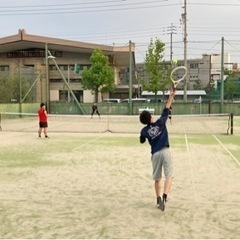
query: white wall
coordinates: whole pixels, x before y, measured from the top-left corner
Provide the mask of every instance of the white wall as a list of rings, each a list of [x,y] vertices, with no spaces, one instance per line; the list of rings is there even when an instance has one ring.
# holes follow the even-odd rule
[[[50,90],[50,100],[53,101],[59,101],[59,90]]]
[[[83,95],[83,102],[86,103],[93,103],[95,101],[95,97],[91,92],[90,90],[84,90]],[[99,102],[103,101],[101,99],[101,93],[99,93],[98,102]]]

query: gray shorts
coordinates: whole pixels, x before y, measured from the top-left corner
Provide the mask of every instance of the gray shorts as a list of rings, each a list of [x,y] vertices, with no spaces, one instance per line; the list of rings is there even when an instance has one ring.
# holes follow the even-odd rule
[[[165,178],[167,178],[172,177],[173,173],[173,170],[172,161],[170,149],[166,147],[159,151],[153,154],[151,159],[152,161],[152,166],[153,172],[152,177],[153,175],[153,180],[158,180],[162,178],[162,169],[164,172]]]

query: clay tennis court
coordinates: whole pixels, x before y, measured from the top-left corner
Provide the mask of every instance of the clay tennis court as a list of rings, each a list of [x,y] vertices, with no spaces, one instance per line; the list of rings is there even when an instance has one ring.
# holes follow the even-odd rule
[[[37,139],[37,125],[26,125],[24,131],[1,131],[0,154],[0,238],[31,239],[43,238],[48,239],[175,239],[240,239],[240,146],[240,128],[239,119],[236,119],[235,133],[231,135],[206,132],[200,134],[187,132],[193,127],[188,123],[181,122],[182,129],[177,133],[174,129],[177,124],[168,125],[170,134],[171,148],[174,161],[174,179],[169,201],[164,212],[157,210],[151,173],[150,149],[147,143],[140,145],[137,133],[113,133],[109,131],[92,133],[80,133],[51,131],[51,121],[49,129],[51,139]],[[88,123],[96,126],[101,121],[97,118]],[[74,123],[75,129],[78,123]]]

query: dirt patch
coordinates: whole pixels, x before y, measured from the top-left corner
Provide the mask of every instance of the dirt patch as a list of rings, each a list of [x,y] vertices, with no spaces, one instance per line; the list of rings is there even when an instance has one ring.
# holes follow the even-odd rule
[[[135,238],[141,239],[158,238],[178,239],[182,238],[195,239],[218,239],[223,238],[238,239],[240,235],[240,205],[239,168],[219,144],[203,147],[188,140],[187,145],[183,135],[182,141],[178,140],[176,145],[172,144],[172,152],[174,160],[174,179],[169,201],[165,213],[156,208],[153,184],[151,173],[150,150],[148,144],[140,145],[138,141],[138,135],[90,134],[53,134],[49,140],[38,140],[34,134],[5,133],[4,137],[5,141],[1,143],[1,148],[5,148],[5,154],[10,154],[14,149],[28,145],[27,152],[31,151],[33,158],[38,151],[43,151],[42,160],[51,161],[57,165],[49,164],[38,166],[11,167],[5,166],[1,168],[0,187],[0,238],[48,238],[75,239],[88,238],[92,239]]]

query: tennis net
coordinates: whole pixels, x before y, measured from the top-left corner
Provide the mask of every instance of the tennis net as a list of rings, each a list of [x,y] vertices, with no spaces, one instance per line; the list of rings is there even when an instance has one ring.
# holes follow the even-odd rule
[[[119,115],[104,115],[100,118],[95,115],[91,119],[91,116],[75,115],[64,115],[48,114],[48,132],[91,133],[102,133],[106,132],[119,133],[139,133],[143,126],[139,121],[139,116],[135,115],[133,116],[125,115],[127,116]],[[167,125],[169,133],[182,134],[182,133],[195,134],[233,134],[233,116],[230,114],[212,114],[208,115],[173,115],[171,121],[168,119]],[[38,128],[38,114],[21,113],[23,114],[15,113],[5,112],[0,114],[0,131],[25,132],[36,132]],[[155,121],[159,116],[153,116]]]

